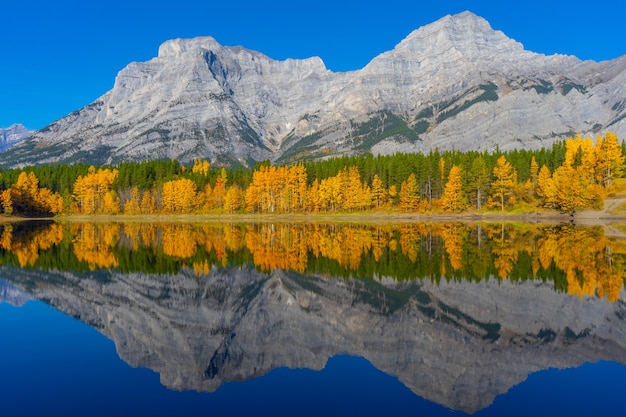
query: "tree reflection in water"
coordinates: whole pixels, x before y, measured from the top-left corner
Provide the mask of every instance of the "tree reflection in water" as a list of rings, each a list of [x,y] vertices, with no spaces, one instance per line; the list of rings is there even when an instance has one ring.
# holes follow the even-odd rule
[[[565,225],[458,223],[420,223],[368,225],[302,223],[236,223],[214,224],[170,223],[26,223],[2,226],[0,237],[0,260],[2,264],[28,268],[78,271],[112,269],[128,272],[176,273],[184,268],[191,268],[198,275],[207,275],[212,268],[252,264],[260,271],[269,272],[276,269],[314,274],[368,279],[385,277],[400,281],[422,280],[479,282],[492,279],[517,281],[538,280],[553,283],[554,289],[577,297],[595,296],[616,302],[624,285],[626,242],[606,238],[601,227],[580,227]]]

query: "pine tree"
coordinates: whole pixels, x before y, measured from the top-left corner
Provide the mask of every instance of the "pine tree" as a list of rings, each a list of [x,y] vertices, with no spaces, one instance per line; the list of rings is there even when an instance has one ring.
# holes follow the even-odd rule
[[[472,194],[472,200],[475,204],[477,210],[481,210],[482,206],[488,195],[490,179],[490,175],[484,160],[480,155],[472,161],[471,170],[469,174],[468,185],[469,189]]]

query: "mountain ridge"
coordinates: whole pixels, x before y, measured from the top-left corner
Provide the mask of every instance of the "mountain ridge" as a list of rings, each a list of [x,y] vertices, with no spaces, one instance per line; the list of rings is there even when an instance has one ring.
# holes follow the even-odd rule
[[[626,136],[626,56],[603,62],[584,61],[569,55],[544,55],[525,50],[522,44],[491,28],[487,20],[465,11],[414,30],[391,50],[380,54],[360,70],[341,72],[328,71],[321,58],[274,60],[261,53],[238,46],[221,46],[212,36],[169,40],[160,45],[158,55],[149,61],[131,63],[117,74],[113,88],[89,105],[49,125],[9,151],[0,154],[0,164],[7,166],[61,162],[117,163],[121,161],[169,158],[187,162],[200,158],[219,164],[248,164],[267,159],[277,163],[369,152],[380,154],[426,152],[433,149],[482,150],[544,147],[575,134],[596,135],[608,130]]]

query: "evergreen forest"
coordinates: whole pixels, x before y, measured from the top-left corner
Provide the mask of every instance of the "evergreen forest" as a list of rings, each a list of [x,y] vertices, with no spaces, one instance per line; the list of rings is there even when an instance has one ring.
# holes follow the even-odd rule
[[[78,214],[96,214],[109,215],[257,213],[315,213],[379,211],[405,213],[453,213],[493,211],[526,211],[549,210],[570,211],[601,208],[604,200],[614,192],[616,180],[624,175],[625,147],[612,132],[594,139],[577,136],[543,149],[483,152],[433,151],[427,154],[362,155],[346,156],[282,166],[262,162],[251,168],[211,166],[209,161],[197,160],[187,165],[171,160],[122,163],[114,166],[91,166],[84,164],[58,164],[0,170],[0,203],[2,214],[41,217]]]

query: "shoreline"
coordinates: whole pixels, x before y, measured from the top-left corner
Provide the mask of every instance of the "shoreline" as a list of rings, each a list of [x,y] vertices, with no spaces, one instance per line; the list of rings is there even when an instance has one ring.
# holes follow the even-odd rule
[[[600,225],[610,223],[626,222],[626,214],[616,214],[599,210],[597,211],[584,211],[571,213],[565,212],[552,212],[542,211],[523,213],[497,212],[471,213],[408,213],[386,212],[344,213],[292,213],[270,214],[225,214],[215,213],[205,214],[201,213],[179,214],[99,215],[67,215],[45,218],[35,218],[4,216],[0,216],[0,222],[5,223],[28,221],[53,221],[62,223],[85,222],[273,222],[277,223],[288,222],[306,223],[311,222],[365,222],[370,223],[393,222],[509,222],[575,224],[596,224]]]

